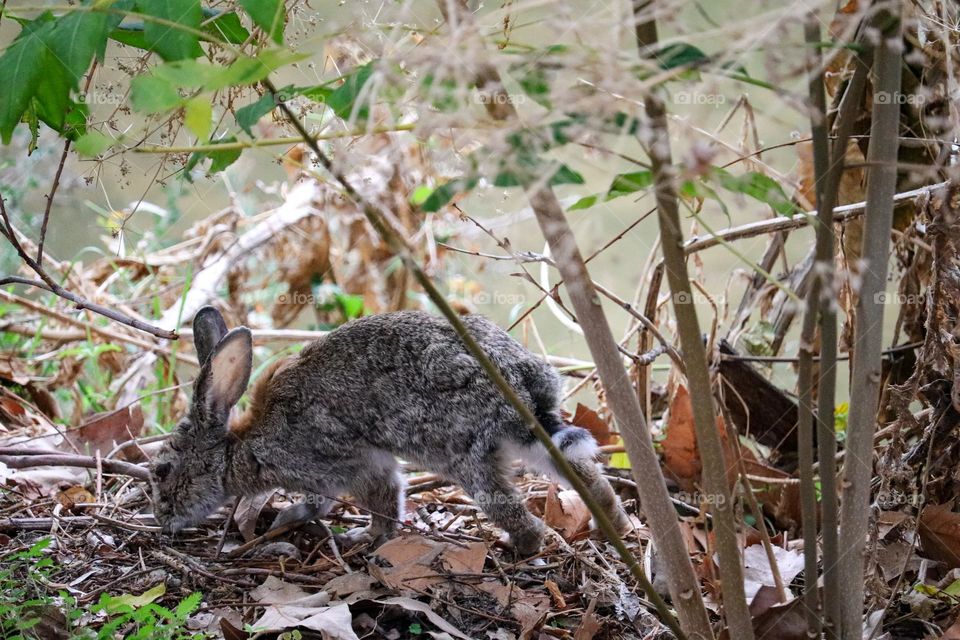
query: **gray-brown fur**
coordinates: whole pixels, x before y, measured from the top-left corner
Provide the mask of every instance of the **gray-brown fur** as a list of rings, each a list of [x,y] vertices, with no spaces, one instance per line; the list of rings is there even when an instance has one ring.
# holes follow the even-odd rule
[[[509,479],[508,464],[515,457],[522,457],[550,473],[549,457],[519,415],[502,397],[444,319],[417,310],[384,314],[357,319],[304,348],[300,354],[277,368],[256,395],[257,404],[242,421],[242,433],[228,430],[229,413],[248,384],[252,359],[250,333],[242,327],[227,333],[218,313],[209,306],[200,311],[193,323],[201,366],[190,414],[181,422],[153,465],[155,514],[166,530],[175,531],[198,522],[231,495],[252,495],[279,488],[307,494],[306,502],[285,512],[286,519],[308,519],[326,513],[325,496],[350,495],[373,515],[366,535],[375,539],[391,534],[402,515],[403,480],[396,461],[398,456],[455,481],[471,494],[490,519],[509,533],[518,553],[528,556],[540,548],[544,525],[527,511]],[[475,315],[464,318],[467,327],[572,462],[619,527],[628,523],[609,484],[597,473],[595,442],[587,431],[564,424],[560,417],[560,383],[558,373],[488,320]]]

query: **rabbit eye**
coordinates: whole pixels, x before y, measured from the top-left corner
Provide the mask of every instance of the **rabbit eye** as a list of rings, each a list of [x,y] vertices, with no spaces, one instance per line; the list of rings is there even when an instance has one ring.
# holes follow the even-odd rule
[[[164,462],[159,464],[155,467],[154,472],[158,479],[162,481],[167,477],[171,469],[171,463],[167,462]]]

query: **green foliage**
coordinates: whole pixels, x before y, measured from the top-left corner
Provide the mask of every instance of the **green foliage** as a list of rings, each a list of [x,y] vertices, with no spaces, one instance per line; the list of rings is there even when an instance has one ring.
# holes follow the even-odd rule
[[[210,174],[216,173],[225,169],[235,162],[242,155],[242,150],[238,148],[231,148],[220,151],[205,151],[192,153],[184,167],[184,177],[190,180],[191,172],[195,168],[202,162],[207,159],[211,160],[207,173]],[[230,136],[214,142],[213,141],[212,145],[232,143],[237,142],[236,137]]]
[[[38,119],[66,137],[73,138],[83,133],[85,126],[86,106],[71,99],[71,92],[78,91],[80,78],[89,66],[95,54],[102,55],[107,35],[116,20],[106,15],[93,12],[76,12],[55,18],[50,12],[45,12],[32,21],[21,21],[21,31],[0,57],[0,83],[7,95],[0,103],[0,140],[9,145],[14,128],[24,118],[35,127]]]
[[[299,90],[300,94],[314,101],[326,104],[334,113],[338,117],[345,120],[352,117],[360,94],[373,72],[376,61],[372,61],[357,68],[343,78],[343,83],[333,90],[326,84]],[[361,105],[356,111],[356,119],[361,120],[367,120],[369,113],[367,105]]]
[[[162,583],[140,595],[123,594],[115,596],[103,593],[99,602],[88,609],[79,607],[75,599],[63,590],[53,596],[45,585],[52,581],[57,569],[52,559],[44,554],[51,543],[51,538],[43,538],[28,549],[0,556],[0,637],[13,640],[48,636],[38,634],[37,626],[48,616],[55,621],[58,617],[65,626],[57,637],[67,637],[73,640],[87,639],[108,640],[118,637],[142,640],[178,640],[207,637],[187,630],[185,626],[187,618],[199,608],[203,594],[194,593],[180,601],[172,610],[155,603],[166,592]],[[82,626],[77,623],[83,615],[101,613],[105,616],[87,616],[87,622]],[[49,615],[57,611],[63,616]]]
[[[200,0],[137,0],[137,7],[142,13],[157,19],[145,21],[143,35],[146,48],[157,53],[166,61],[193,59],[203,55],[199,42],[199,36],[196,32],[200,30],[202,15]],[[170,23],[181,25],[187,29],[172,28]]]
[[[199,608],[203,595],[196,592],[179,602],[174,609],[164,607],[154,602],[166,592],[162,583],[140,595],[125,594],[120,596],[101,595],[99,602],[90,609],[93,613],[103,612],[108,615],[108,620],[100,629],[98,638],[111,638],[120,632],[127,640],[178,640],[190,638],[205,638],[207,634],[197,634],[184,628],[187,618]]]
[[[261,29],[277,44],[283,44],[283,32],[286,18],[283,0],[240,0],[239,3]]]
[[[714,167],[699,180],[684,180],[679,189],[681,195],[688,198],[704,198],[714,200],[719,203],[724,212],[728,214],[727,205],[710,183],[715,183],[727,191],[747,196],[768,205],[779,215],[791,216],[801,212],[800,208],[788,197],[781,186],[774,179],[758,172],[748,172],[741,175],[735,175],[720,167]],[[620,174],[614,177],[606,193],[601,196],[596,194],[582,198],[572,205],[569,210],[577,210],[589,208],[601,201],[607,201],[648,189],[653,185],[653,176],[651,171],[645,170],[637,172]]]

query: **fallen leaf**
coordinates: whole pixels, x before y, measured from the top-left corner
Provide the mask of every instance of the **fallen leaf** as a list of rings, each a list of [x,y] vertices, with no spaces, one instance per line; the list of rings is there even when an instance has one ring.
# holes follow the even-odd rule
[[[919,532],[923,551],[926,557],[943,562],[950,568],[960,567],[960,514],[954,513],[950,505],[937,505],[931,504],[924,507],[920,515]]]
[[[258,632],[271,631],[277,632],[300,627],[316,631],[330,640],[359,640],[352,627],[352,614],[347,604],[342,602],[330,605],[330,595],[325,592],[310,594],[297,585],[285,582],[274,576],[269,576],[265,582],[249,593],[255,601],[265,603],[264,614],[252,625]]]
[[[460,547],[453,545],[444,550],[439,557],[443,567],[453,573],[462,574],[476,574],[482,572],[487,557],[487,546],[481,542],[473,542],[464,547]]]
[[[68,441],[63,449],[73,451],[68,444],[72,444],[78,450],[89,455],[93,455],[98,452],[103,456],[107,455],[117,444],[140,436],[144,423],[144,416],[139,403],[114,411],[96,416],[78,428],[68,431],[66,435]]]
[[[758,544],[747,547],[743,550],[744,578],[744,587],[748,603],[752,601],[763,586],[773,587],[775,583],[766,552],[763,546]],[[773,545],[772,549],[783,585],[789,585],[792,581],[804,568],[804,560],[802,552],[788,550]]]
[[[674,477],[684,491],[694,491],[701,472],[701,463],[698,455],[692,407],[687,389],[684,385],[679,385],[671,402],[664,437],[660,443],[665,470]]]
[[[591,599],[574,634],[574,640],[592,640],[596,634],[600,631],[601,625],[597,617],[594,612],[596,604],[596,599]]]
[[[486,560],[487,548],[483,543],[475,542],[464,547],[444,542],[435,541],[416,535],[407,535],[394,538],[379,547],[376,551],[376,555],[390,563],[391,567],[378,567],[372,572],[386,587],[421,592],[436,584],[446,581],[445,572],[478,574],[482,572]]]
[[[751,604],[750,612],[753,617],[753,625],[756,638],[775,638],[779,640],[806,640],[807,624],[802,599],[796,598],[784,604],[776,604],[776,591],[771,587],[763,586],[756,596],[755,604]]]
[[[406,610],[422,614],[436,627],[456,638],[463,640],[471,640],[470,637],[461,632],[455,627],[432,610],[428,604],[406,597],[393,597],[389,598],[377,599],[370,601],[385,605],[398,606]]]
[[[333,578],[324,585],[324,590],[329,593],[332,597],[342,597],[369,590],[376,581],[375,578],[367,573],[358,571]]]
[[[117,612],[121,607],[126,606],[134,608],[138,608],[153,602],[165,594],[165,583],[162,582],[140,595],[124,594],[111,598],[106,606],[107,611],[113,613]]]
[[[546,524],[560,533],[564,539],[569,541],[588,531],[591,515],[588,509],[577,492],[572,490],[559,491],[556,485],[551,485],[548,490],[544,510],[544,520]]]
[[[68,511],[74,511],[78,503],[91,503],[95,502],[95,498],[85,487],[78,485],[73,485],[58,493],[56,497],[57,501]]]
[[[614,444],[616,437],[612,432],[609,423],[601,418],[597,412],[578,402],[574,415],[570,421],[574,425],[586,429],[592,434],[599,445],[605,445]]]
[[[234,520],[244,540],[248,542],[256,537],[255,527],[260,514],[265,505],[272,499],[272,492],[269,492],[251,497],[240,497],[234,515]]]

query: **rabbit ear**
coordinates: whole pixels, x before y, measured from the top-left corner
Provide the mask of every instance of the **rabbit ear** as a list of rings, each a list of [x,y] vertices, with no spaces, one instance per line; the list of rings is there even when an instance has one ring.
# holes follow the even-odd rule
[[[250,378],[252,365],[252,336],[250,330],[245,327],[239,327],[226,334],[219,342],[203,366],[194,396],[194,402],[197,409],[201,409],[205,415],[212,415],[220,421],[225,421],[230,411],[246,390]]]
[[[200,364],[205,364],[216,346],[227,333],[227,328],[221,313],[211,306],[204,306],[195,316],[193,323],[194,342]]]

